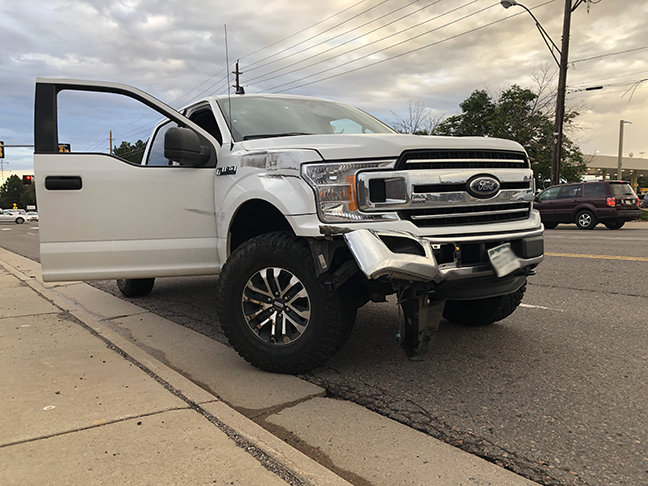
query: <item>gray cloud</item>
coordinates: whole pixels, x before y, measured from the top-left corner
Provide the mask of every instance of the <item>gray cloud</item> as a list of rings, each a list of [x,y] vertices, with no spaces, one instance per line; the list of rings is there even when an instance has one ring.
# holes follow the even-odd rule
[[[531,87],[532,73],[545,63],[555,65],[530,16],[520,8],[503,9],[496,0],[438,1],[382,0],[313,2],[244,0],[235,3],[221,0],[126,0],[44,1],[12,2],[0,0],[0,14],[3,21],[3,44],[0,75],[0,139],[8,143],[32,143],[34,79],[39,76],[108,80],[134,85],[167,102],[185,103],[206,89],[205,95],[226,90],[224,27],[227,23],[230,62],[241,59],[242,80],[249,92],[304,86],[286,92],[327,97],[355,105],[383,119],[389,119],[391,112],[403,110],[408,100],[421,100],[437,113],[455,114],[459,103],[475,89],[488,89],[495,93],[514,83]],[[584,129],[576,135],[584,151],[615,154],[619,119],[634,121],[626,130],[625,147],[636,154],[647,150],[644,133],[648,125],[646,83],[638,87],[631,101],[622,95],[635,82],[648,76],[648,48],[625,54],[571,64],[568,83],[577,89],[597,83],[606,87],[601,91],[570,93],[570,101],[586,105],[579,122]],[[612,0],[602,0],[588,9],[583,3],[572,16],[570,59],[574,61],[648,45],[644,27],[648,6],[643,0],[625,0],[622,7]],[[562,27],[563,0],[557,0],[532,10],[554,40],[559,44]],[[17,150],[7,153],[13,168],[30,170],[30,150]],[[351,39],[428,5],[426,9],[355,41]],[[271,75],[277,79],[245,81],[302,60]],[[373,6],[372,10],[338,27],[332,27]],[[525,0],[529,9],[544,4],[544,0]],[[320,21],[318,25],[284,41],[278,41]],[[318,43],[322,44],[280,61],[284,57]],[[104,116],[119,116],[113,109],[100,110]],[[313,62],[327,60],[310,68],[296,71]],[[412,27],[434,17],[440,17],[417,27]],[[307,40],[330,27],[326,34]],[[336,76],[313,84],[307,83],[331,76]],[[333,47],[329,53],[313,56]],[[322,74],[298,80],[324,70]],[[285,49],[282,54],[267,58]]]

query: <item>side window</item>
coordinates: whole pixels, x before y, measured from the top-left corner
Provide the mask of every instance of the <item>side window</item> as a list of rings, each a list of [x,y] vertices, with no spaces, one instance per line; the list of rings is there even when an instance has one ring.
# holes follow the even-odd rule
[[[558,199],[564,199],[579,198],[581,195],[581,185],[571,185],[569,186],[565,186],[561,188],[558,195]]]
[[[177,127],[177,123],[169,122],[159,127],[154,135],[148,156],[147,165],[152,166],[166,166],[170,165],[170,160],[164,157],[164,136],[167,130],[172,127]]]
[[[594,197],[605,196],[605,189],[603,183],[598,183],[594,184],[584,184],[584,197]]]
[[[554,187],[556,188],[551,188],[545,191],[538,196],[538,201],[540,202],[544,202],[556,199],[558,194],[558,191],[561,189],[558,187]]]
[[[222,135],[219,128],[211,108],[202,109],[193,113],[188,118],[206,131],[210,134],[222,145]]]

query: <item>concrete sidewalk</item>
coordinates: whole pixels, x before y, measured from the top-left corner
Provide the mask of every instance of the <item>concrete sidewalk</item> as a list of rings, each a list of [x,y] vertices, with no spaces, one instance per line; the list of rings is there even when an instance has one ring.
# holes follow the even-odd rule
[[[292,376],[267,374],[251,367],[226,346],[80,282],[57,285],[42,283],[39,264],[0,248],[0,391],[0,485],[147,484],[336,485],[531,485],[535,483],[349,402],[325,398],[325,390]]]

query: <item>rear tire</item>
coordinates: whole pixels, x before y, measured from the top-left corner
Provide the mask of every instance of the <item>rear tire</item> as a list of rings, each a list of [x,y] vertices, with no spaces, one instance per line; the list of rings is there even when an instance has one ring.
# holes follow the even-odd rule
[[[558,223],[552,222],[550,223],[543,223],[546,230],[547,229],[555,229],[558,225]]]
[[[520,304],[523,298],[526,288],[526,282],[522,287],[513,293],[501,296],[484,299],[465,301],[447,301],[444,309],[443,316],[446,319],[457,324],[475,327],[489,325],[504,319],[512,314]]]
[[[588,210],[582,210],[577,214],[576,219],[576,224],[579,229],[586,230],[592,230],[597,224],[596,218],[592,212]]]
[[[605,223],[605,225],[608,229],[612,230],[616,230],[619,229],[623,227],[625,223],[625,221],[611,221],[613,222],[609,222]]]
[[[146,279],[123,279],[117,280],[117,284],[120,291],[125,297],[139,297],[147,295],[151,292],[154,286],[155,278],[148,278]]]
[[[348,339],[354,323],[356,307],[349,297],[353,292],[334,291],[324,285],[326,275],[317,276],[314,260],[307,242],[286,232],[276,232],[259,236],[245,242],[232,253],[223,267],[220,277],[217,300],[219,319],[223,330],[233,348],[246,360],[256,367],[266,371],[293,374],[306,372],[329,359]]]

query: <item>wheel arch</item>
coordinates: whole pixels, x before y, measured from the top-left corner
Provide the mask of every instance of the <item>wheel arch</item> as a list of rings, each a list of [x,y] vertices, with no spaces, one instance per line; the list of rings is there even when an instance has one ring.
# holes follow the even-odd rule
[[[267,233],[278,231],[287,231],[294,235],[295,233],[290,223],[283,213],[275,206],[267,201],[260,199],[252,199],[243,203],[235,212],[229,227],[227,248],[229,255],[242,244],[254,237]]]
[[[596,209],[592,204],[588,203],[586,204],[581,204],[579,205],[573,210],[572,215],[572,222],[576,222],[576,218],[579,213],[584,210],[586,210],[590,212],[596,217]]]

